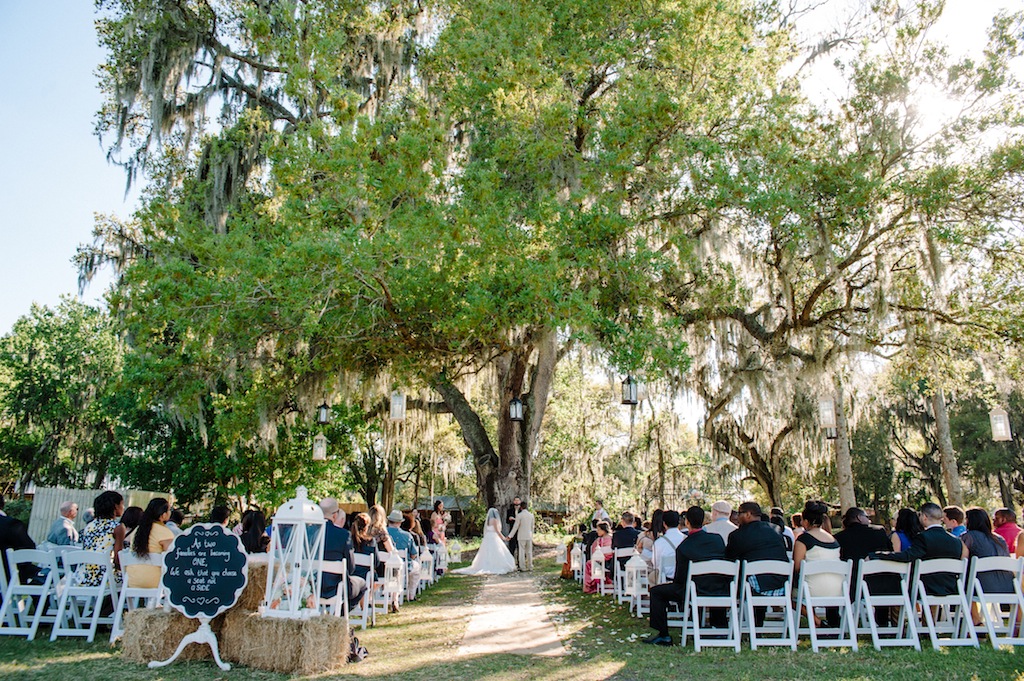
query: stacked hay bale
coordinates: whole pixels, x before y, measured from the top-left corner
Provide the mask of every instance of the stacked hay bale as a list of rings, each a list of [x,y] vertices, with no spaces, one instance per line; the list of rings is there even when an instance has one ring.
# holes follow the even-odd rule
[[[320,616],[302,620],[264,619],[259,616],[258,609],[263,599],[267,573],[266,563],[250,563],[247,585],[235,606],[212,621],[211,626],[218,636],[220,654],[224,660],[254,668],[290,674],[313,674],[326,672],[346,664],[349,648],[349,634],[346,619],[329,616]],[[125,633],[122,639],[124,659],[140,663],[171,658],[182,637],[197,630],[199,622],[174,611],[166,612],[162,609],[136,609],[125,616]],[[194,644],[187,646],[178,660],[193,660],[213,658],[209,646]]]

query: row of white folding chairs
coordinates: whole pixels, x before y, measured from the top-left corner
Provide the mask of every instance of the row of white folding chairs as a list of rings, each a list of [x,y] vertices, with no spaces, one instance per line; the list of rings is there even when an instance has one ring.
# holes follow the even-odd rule
[[[690,564],[683,610],[669,623],[682,628],[684,646],[687,634],[693,634],[695,650],[707,645],[739,647],[741,631],[748,633],[752,650],[759,645],[781,645],[795,648],[798,635],[808,634],[815,652],[822,646],[843,646],[856,650],[858,630],[869,630],[875,649],[890,646],[910,646],[920,650],[919,627],[926,629],[933,647],[979,644],[971,613],[971,602],[978,604],[992,646],[1024,644],[1020,620],[1024,613],[1024,599],[1021,588],[1024,559],[992,557],[971,560],[947,559],[924,560],[911,564],[880,560],[860,561],[854,599],[850,600],[851,561],[806,561],[802,564],[795,609],[791,607],[790,563],[785,561],[762,561],[738,564],[730,561],[705,561]],[[698,596],[692,576],[723,574],[731,580],[729,596]],[[722,636],[722,630],[701,628],[698,608],[720,607],[729,611],[729,635]],[[809,578],[824,574],[839,575],[843,585],[836,596],[812,596]],[[780,595],[765,596],[754,593],[748,577],[774,575],[787,579]],[[987,593],[978,575],[988,572],[1003,572],[1012,575],[1012,591],[1007,593]],[[928,575],[949,574],[955,579],[956,591],[944,596],[930,595],[923,585]],[[899,584],[899,594],[871,594],[870,580],[887,574]],[[841,620],[827,629],[815,624],[815,609],[836,608]],[[782,619],[754,627],[755,607],[771,607],[782,612]],[[874,618],[876,608],[897,609],[898,617],[894,623],[879,626]],[[800,626],[800,614],[806,608],[807,626]],[[715,639],[702,640],[712,633]]]
[[[23,635],[33,640],[40,624],[52,624],[51,641],[60,636],[82,636],[93,642],[98,624],[109,624],[112,628],[111,641],[120,635],[121,614],[126,604],[136,600],[133,590],[126,586],[120,587],[115,579],[110,555],[104,552],[74,549],[55,552],[32,549],[8,549],[7,554],[11,575],[0,574],[2,585],[2,604],[0,608],[0,635]],[[122,566],[147,563],[159,566],[163,556],[154,556],[149,560],[141,560],[126,550],[118,554]],[[83,585],[82,577],[91,566],[100,573],[99,584]],[[20,566],[29,566],[40,576],[32,582],[22,583]],[[112,614],[102,615],[103,604],[109,598]]]
[[[364,629],[375,624],[377,616],[387,614],[391,605],[398,606],[408,598],[409,582],[406,571],[405,550],[399,553],[400,563],[386,564],[390,554],[381,551],[377,556],[355,553],[355,565],[366,568],[366,591],[360,603],[349,611],[348,607],[347,580],[342,578],[338,596],[332,600],[331,607],[336,603],[344,603],[344,612],[352,626],[359,626]],[[418,582],[411,587],[417,591],[414,596],[437,581],[436,571],[447,567],[446,553],[443,547],[432,547],[428,546],[428,550],[422,553],[420,560],[420,576]],[[375,564],[377,560],[384,562],[385,567],[383,576],[378,578],[375,572]],[[331,570],[341,574],[344,567],[344,560],[328,566]]]

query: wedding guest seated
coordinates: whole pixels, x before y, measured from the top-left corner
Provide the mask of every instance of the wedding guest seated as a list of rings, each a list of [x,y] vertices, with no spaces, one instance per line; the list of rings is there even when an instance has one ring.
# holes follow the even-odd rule
[[[589,561],[591,556],[591,548],[598,535],[597,530],[597,526],[600,521],[598,520],[591,520],[591,529],[583,534],[582,540],[584,553],[584,560]]]
[[[7,553],[7,549],[35,549],[36,545],[29,535],[26,524],[22,521],[7,515],[3,510],[5,506],[4,496],[0,493],[0,560],[3,564],[4,575],[11,576]],[[19,566],[19,576],[22,583],[33,582],[40,569],[30,563],[24,563]]]
[[[661,533],[663,526],[663,513],[662,509],[657,509],[652,513],[652,518],[647,525],[646,529],[641,533],[637,540],[636,549],[647,565],[647,571],[649,583],[656,583],[654,580],[656,572],[654,565],[654,545]]]
[[[890,538],[892,550],[897,552],[908,550],[913,539],[923,531],[923,527],[918,513],[911,509],[907,508],[903,508],[899,510],[893,533]]]
[[[344,577],[348,579],[348,604],[350,608],[357,606],[366,590],[366,582],[364,578],[356,576],[355,571],[354,549],[350,532],[344,528],[346,517],[344,510],[340,508],[336,499],[329,497],[320,501],[319,505],[326,521],[324,540],[324,560],[333,561],[346,561],[346,576],[330,573],[323,573],[321,580],[321,598],[333,598],[337,593],[338,587]]]
[[[667,607],[670,602],[675,602],[681,608],[684,601],[687,577],[690,563],[725,558],[725,545],[720,535],[702,531],[705,515],[703,509],[693,506],[686,510],[685,523],[688,533],[675,552],[675,569],[672,582],[653,586],[650,590],[650,626],[658,633],[642,641],[646,643],[666,646],[673,644],[668,629]],[[730,577],[715,575],[694,576],[694,583],[699,595],[728,595]],[[725,626],[727,621],[725,611],[720,608],[713,608],[709,615],[711,626],[720,627]]]
[[[118,517],[122,515],[124,508],[122,495],[115,491],[105,491],[95,498],[94,505],[94,520],[85,527],[81,535],[83,549],[103,552],[112,557],[115,546],[115,533],[120,524]],[[102,581],[104,569],[95,565],[86,565],[83,572],[79,576],[81,586],[98,586]],[[120,580],[120,574],[111,574],[110,579]]]
[[[794,575],[798,574],[804,562],[824,560],[841,561],[841,547],[837,540],[822,527],[828,512],[828,506],[823,501],[807,501],[802,514],[803,532],[796,540],[793,553],[794,567]],[[831,573],[808,575],[806,582],[812,597],[836,597],[842,595],[843,587],[842,575]],[[814,612],[807,612],[809,617],[813,617],[817,626],[838,627],[840,618],[839,609],[831,607],[826,609],[826,621],[822,622]]]
[[[635,526],[635,516],[630,511],[626,511],[621,514],[620,524],[614,531],[612,535],[612,549],[630,548],[634,548],[636,544],[639,533]],[[626,562],[629,558],[623,557],[618,558],[618,565],[614,567],[617,570],[624,569]]]
[[[421,564],[419,560],[419,549],[412,535],[400,527],[404,517],[400,511],[395,509],[387,517],[388,523],[387,532],[390,536],[396,550],[406,552],[407,599],[414,600],[417,588],[420,581]]]
[[[165,525],[175,536],[179,535],[183,532],[181,525],[184,521],[184,515],[182,511],[176,508],[172,508],[169,519]]]
[[[729,560],[751,562],[763,560],[789,561],[784,536],[771,527],[769,523],[761,520],[762,514],[760,506],[755,502],[743,502],[738,509],[739,528],[729,536],[725,553]],[[787,578],[780,575],[749,576],[748,581],[755,595],[774,596],[783,596]],[[756,626],[762,626],[765,615],[765,607],[757,607],[754,616]]]
[[[902,562],[943,558],[959,559],[968,557],[968,550],[964,543],[949,534],[942,525],[943,512],[941,507],[934,503],[923,504],[919,512],[921,523],[925,526],[923,531],[912,539],[910,548],[900,552],[876,554],[878,558]],[[928,595],[943,596],[957,593],[957,581],[955,575],[947,573],[937,573],[922,576],[921,581]]]
[[[47,542],[57,545],[71,545],[79,543],[79,534],[75,526],[74,521],[78,514],[79,508],[78,504],[71,501],[65,501],[60,505],[58,518],[53,521],[46,538]]]
[[[657,583],[666,583],[672,581],[675,573],[675,555],[676,549],[686,537],[679,529],[680,517],[679,512],[672,510],[663,512],[662,519],[664,534],[654,542],[654,562],[657,573]]]
[[[943,523],[948,532],[955,537],[960,538],[968,531],[964,524],[965,516],[964,510],[957,506],[948,506],[943,509]]]
[[[995,533],[1002,537],[1006,543],[1008,548],[1011,553],[1015,553],[1016,549],[1018,536],[1021,532],[1021,528],[1017,525],[1015,512],[1007,508],[1000,508],[993,515],[993,523]]]
[[[246,516],[243,522],[243,527],[241,537],[242,544],[248,554],[252,554],[267,553],[270,542],[270,538],[266,535],[266,521],[264,515],[261,511],[254,510]]]
[[[584,567],[584,576],[583,589],[584,593],[596,593],[599,589],[599,580],[594,574],[594,551],[599,548],[607,555],[610,551],[611,547],[610,525],[604,521],[598,521],[596,530],[597,536],[590,548],[591,559],[587,561]],[[608,565],[607,557],[604,562],[604,581],[606,585],[611,585],[611,572]]]
[[[147,505],[139,525],[126,536],[126,541],[130,543],[132,551],[139,558],[147,558],[153,554],[160,554],[166,552],[175,537],[164,525],[170,516],[170,505],[166,498],[154,498]],[[159,565],[133,565],[127,567],[129,585],[135,588],[156,588],[159,584],[162,569]]]
[[[230,509],[226,506],[220,505],[215,507],[211,510],[209,523],[219,524],[226,527],[227,526],[230,513]]]
[[[804,531],[802,522],[803,518],[801,513],[795,513],[791,515],[790,522],[790,526],[794,535],[794,542]]]
[[[770,510],[770,522],[774,525],[780,528],[786,540],[787,546],[787,550],[792,551],[794,547],[795,539],[795,533],[788,525],[785,519],[783,510],[779,507],[772,507]]]
[[[724,542],[726,542],[730,534],[737,529],[737,525],[730,520],[733,511],[732,506],[728,501],[720,500],[713,503],[711,509],[711,522],[706,526],[705,531],[721,536]]]
[[[376,564],[377,544],[370,532],[370,520],[367,513],[357,513],[351,521],[351,537],[355,553],[367,555],[374,557],[373,568],[375,572]],[[371,568],[364,566],[355,566],[353,575],[366,580]]]
[[[858,576],[859,562],[875,553],[888,551],[891,547],[890,541],[884,528],[870,524],[866,514],[861,508],[851,507],[844,515],[842,523],[843,531],[836,535],[836,540],[840,546],[840,559],[852,561],[853,565],[850,587],[850,599],[855,599]],[[900,583],[898,575],[870,575],[866,580],[867,585],[873,595],[892,595],[900,593]],[[888,626],[890,609],[886,607],[875,607],[875,622],[880,626]]]
[[[968,551],[968,556],[981,558],[992,557],[1008,557],[1010,553],[1004,539],[994,532],[987,512],[980,508],[972,508],[967,510],[965,515],[966,519],[965,531],[961,538]],[[1013,580],[1012,573],[999,571],[979,573],[978,578],[984,591],[988,593],[1013,593]],[[979,617],[975,623],[980,623]]]

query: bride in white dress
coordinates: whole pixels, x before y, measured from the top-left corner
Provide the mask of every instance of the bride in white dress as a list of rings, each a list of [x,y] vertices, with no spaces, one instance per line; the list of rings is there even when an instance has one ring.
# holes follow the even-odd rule
[[[470,567],[454,570],[453,573],[475,575],[497,575],[510,573],[516,569],[515,560],[504,542],[505,537],[501,534],[501,526],[498,511],[494,508],[489,508],[486,519],[482,543]]]

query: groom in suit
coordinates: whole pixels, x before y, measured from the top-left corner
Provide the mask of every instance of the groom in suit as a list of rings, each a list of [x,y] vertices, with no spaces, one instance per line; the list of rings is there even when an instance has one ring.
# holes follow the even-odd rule
[[[520,497],[516,496],[513,501],[506,514],[507,533],[509,533],[508,546],[510,553],[518,560],[518,541],[516,537],[511,535],[511,530],[514,525],[522,504]]]
[[[515,518],[515,522],[509,535],[510,539],[516,538],[518,547],[517,560],[520,571],[533,571],[533,542],[534,516],[529,512],[526,502],[520,503],[520,509]]]

